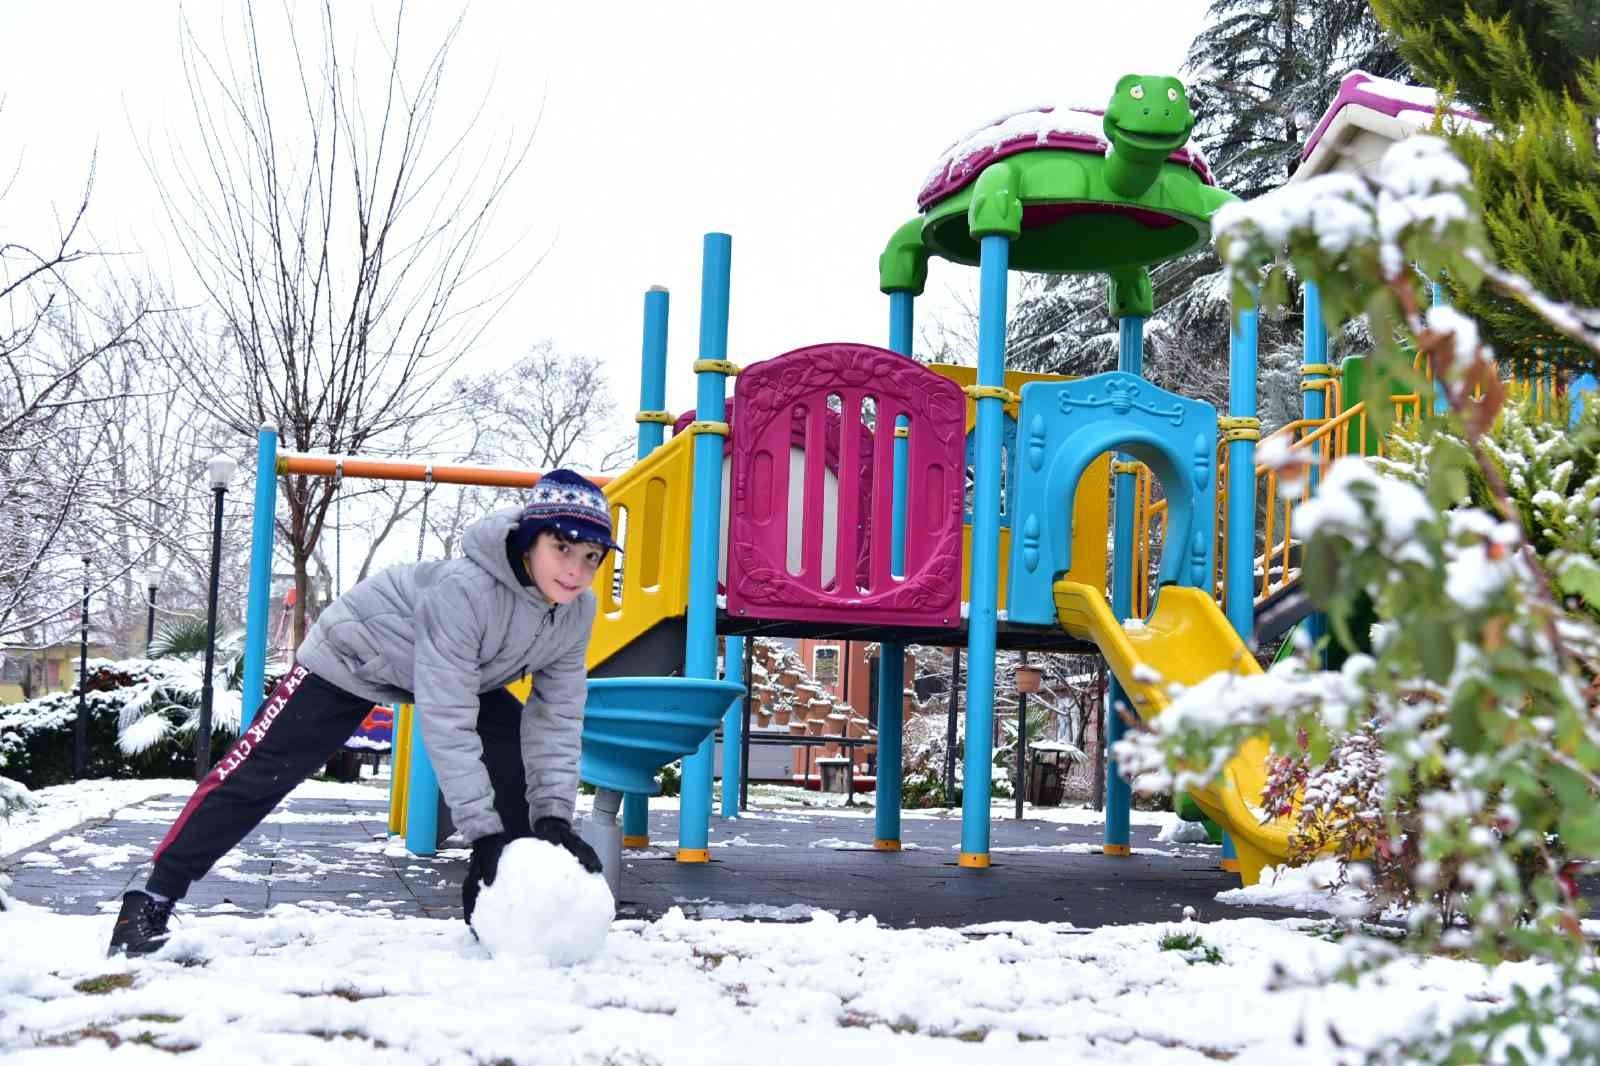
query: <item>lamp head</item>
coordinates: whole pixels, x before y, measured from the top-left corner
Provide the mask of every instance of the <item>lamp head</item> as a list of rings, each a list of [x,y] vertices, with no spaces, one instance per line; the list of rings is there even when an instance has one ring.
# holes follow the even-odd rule
[[[210,487],[214,491],[225,491],[236,467],[236,462],[229,456],[222,454],[217,454],[207,461],[207,476]]]

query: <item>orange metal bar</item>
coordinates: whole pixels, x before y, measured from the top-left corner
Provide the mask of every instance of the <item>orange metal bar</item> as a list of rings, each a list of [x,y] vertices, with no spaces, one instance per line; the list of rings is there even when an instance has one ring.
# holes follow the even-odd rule
[[[398,481],[426,481],[430,471],[433,483],[496,487],[532,487],[543,477],[542,472],[463,465],[437,464],[331,456],[321,456],[287,453],[278,455],[276,470],[280,476],[293,474],[331,477],[341,473],[345,477]],[[590,477],[591,481],[602,487],[610,483],[610,477]]]

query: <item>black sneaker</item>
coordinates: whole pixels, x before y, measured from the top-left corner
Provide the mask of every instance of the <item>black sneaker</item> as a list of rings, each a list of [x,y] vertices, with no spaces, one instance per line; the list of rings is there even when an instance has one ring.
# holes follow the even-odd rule
[[[164,946],[169,937],[168,924],[174,905],[174,900],[157,901],[145,891],[135,890],[124,894],[121,909],[114,926],[107,953],[108,957],[121,953],[130,956],[140,956],[154,953]]]

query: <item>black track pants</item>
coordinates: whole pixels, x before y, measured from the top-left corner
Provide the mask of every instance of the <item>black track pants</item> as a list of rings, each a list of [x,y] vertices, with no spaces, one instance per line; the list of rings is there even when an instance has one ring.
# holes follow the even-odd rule
[[[193,881],[203,877],[217,861],[251,832],[294,788],[318,770],[343,746],[373,707],[371,700],[340,689],[296,664],[259,709],[249,728],[200,784],[156,850],[148,891],[180,899]],[[502,688],[480,696],[479,732],[484,742],[484,762],[490,774],[497,810],[511,835],[528,835],[529,821],[520,748],[521,703]]]

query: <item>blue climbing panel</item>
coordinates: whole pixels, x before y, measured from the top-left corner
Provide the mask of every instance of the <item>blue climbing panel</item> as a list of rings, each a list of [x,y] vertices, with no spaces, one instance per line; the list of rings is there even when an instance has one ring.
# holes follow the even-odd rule
[[[1010,622],[1049,625],[1057,620],[1051,585],[1070,565],[1073,502],[1080,477],[1095,457],[1110,450],[1146,463],[1160,481],[1169,502],[1168,538],[1161,555],[1160,583],[1205,587],[1213,574],[1217,438],[1217,414],[1212,405],[1163,390],[1133,374],[1110,372],[1075,381],[1026,384],[1022,390],[1016,459],[1012,466],[1014,497],[1007,611]]]

